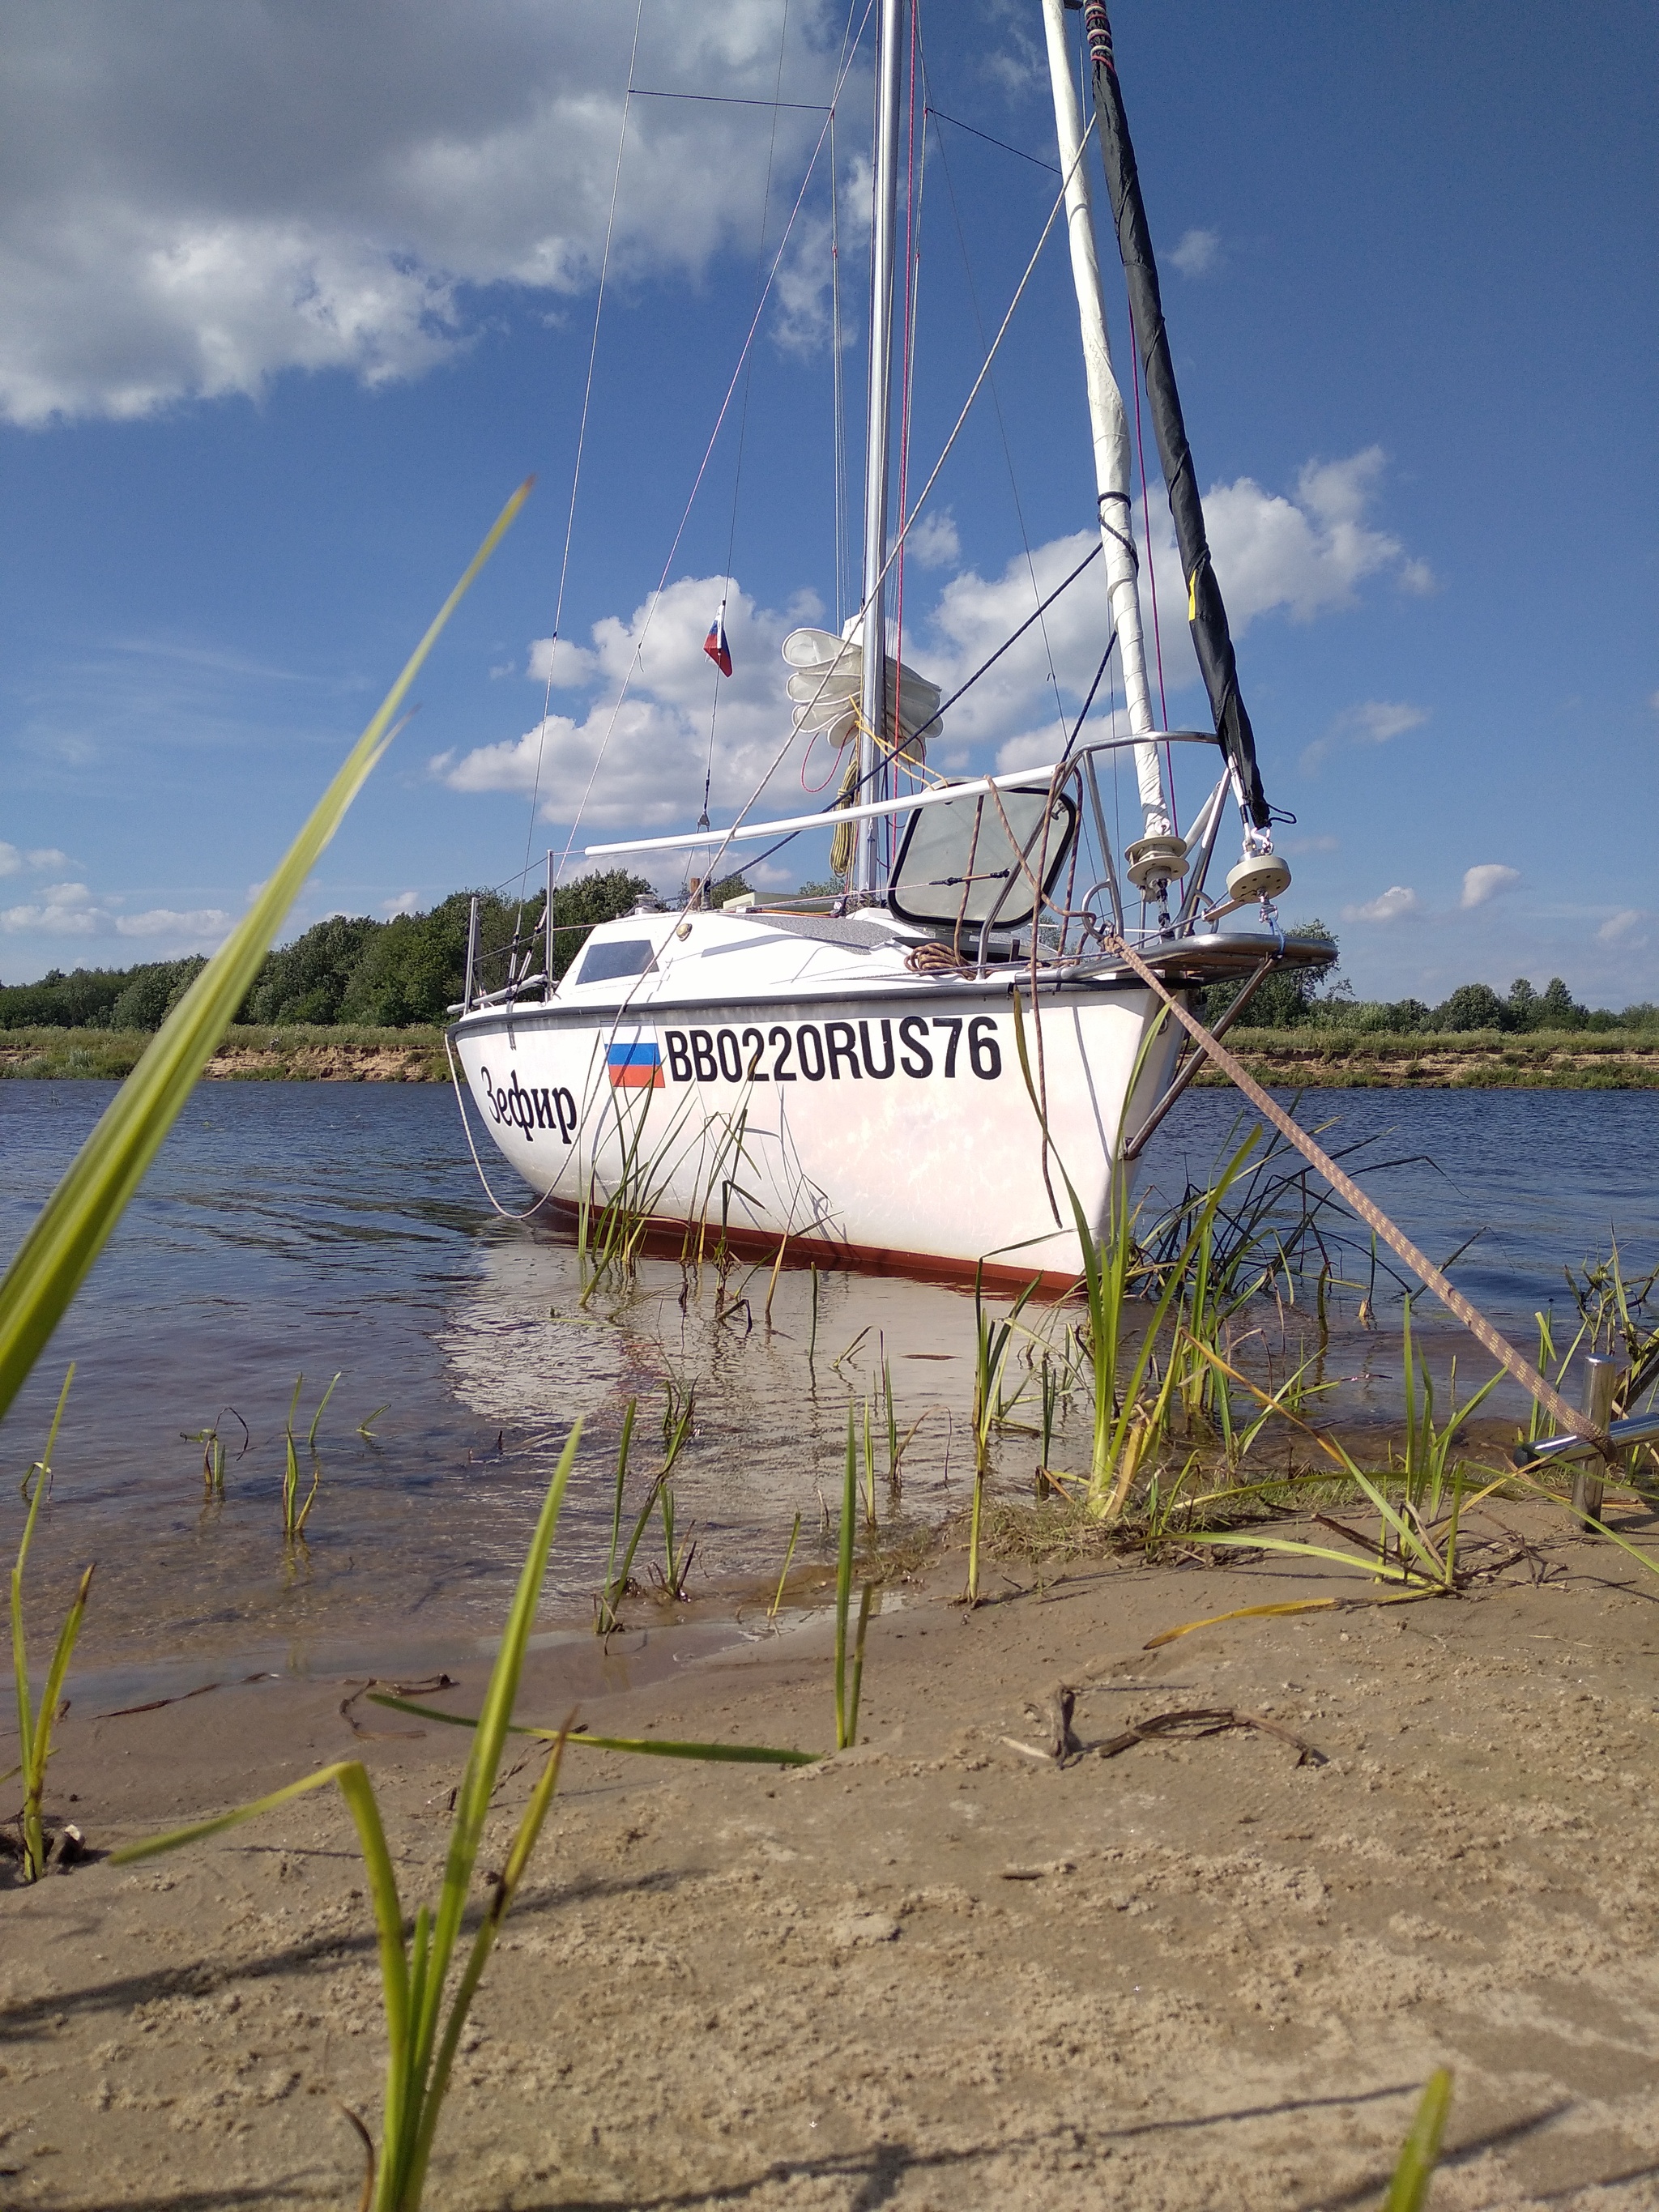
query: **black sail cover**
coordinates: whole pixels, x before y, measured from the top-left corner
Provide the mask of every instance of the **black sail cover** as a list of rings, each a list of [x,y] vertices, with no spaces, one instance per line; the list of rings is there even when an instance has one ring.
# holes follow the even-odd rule
[[[1218,738],[1237,771],[1251,820],[1257,828],[1266,830],[1272,817],[1259,775],[1251,723],[1239,693],[1237,663],[1222,595],[1212,566],[1200,500],[1172,366],[1156,264],[1113,55],[1110,26],[1103,0],[1083,0],[1083,11],[1103,158],[1153,424],[1188,592],[1188,618]]]

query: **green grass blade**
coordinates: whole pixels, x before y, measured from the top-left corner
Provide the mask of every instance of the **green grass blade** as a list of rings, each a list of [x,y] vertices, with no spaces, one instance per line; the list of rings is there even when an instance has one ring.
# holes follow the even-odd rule
[[[51,1735],[66,1672],[84,1617],[94,1568],[89,1565],[82,1574],[76,1595],[62,1626],[46,1679],[29,1747],[25,1796],[24,1821],[25,1845],[33,1879],[45,1871],[45,1852],[41,1823],[41,1808],[46,1759],[51,1756]]]
[[[307,1449],[314,1452],[318,1429],[327,1405],[341,1377],[341,1373],[337,1371],[325,1390],[316,1411],[308,1433]]]
[[[204,1821],[118,1848],[109,1856],[111,1864],[131,1864],[224,1832],[329,1783],[337,1781],[350,1761],[329,1765],[260,1798]]]
[[[417,2144],[406,2191],[408,2201],[418,2204],[455,2053],[473,2000],[495,1940],[538,1838],[556,1785],[568,1729],[568,1722],[556,1735],[549,1756],[520,1825],[501,1875],[478,1930],[452,2005],[423,2106]]]
[[[856,1494],[856,1459],[853,1408],[848,1405],[843,1490],[838,1547],[834,1666],[836,1749],[847,1748],[847,1632],[852,1578]]]
[[[1393,2175],[1383,2212],[1421,2212],[1426,2205],[1452,2098],[1453,2077],[1449,2069],[1437,2069],[1426,2084]]]
[[[547,1492],[521,1574],[485,1698],[452,1825],[444,1880],[434,1926],[432,1964],[420,2017],[413,2022],[413,2075],[417,2084],[426,2079],[435,2039],[438,2008],[465,1905],[562,1501],[581,1433],[579,1421],[568,1437]],[[407,2166],[398,2173],[392,2201],[398,2202],[409,2180]],[[394,2151],[393,2139],[387,2135],[387,2155]]]
[[[16,1559],[10,1574],[9,1611],[15,1684],[20,1738],[20,1771],[33,1783],[35,1772],[34,1743],[35,1729],[28,1680],[22,1595],[23,1577],[42,1496],[49,1486],[52,1454],[76,1367],[72,1363],[66,1372],[43,1455],[34,1471],[34,1485]],[[55,1709],[55,1699],[45,1699],[41,1710],[42,1724],[49,1732],[51,1714]],[[43,1773],[45,1759],[39,1763]]]
[[[622,1739],[572,1731],[568,1741],[574,1747],[612,1752],[720,1762],[766,1765],[805,1765],[815,1763],[823,1754],[789,1748],[720,1742],[641,1739]],[[387,1693],[370,1692],[368,1701],[410,1716],[473,1729],[479,1724],[476,1717],[446,1712]],[[529,1724],[512,1723],[507,1733],[551,1741],[560,1731]]]
[[[1383,1566],[1372,1558],[1291,1539],[1273,1538],[1242,1532],[1182,1531],[1182,1540],[1272,1551],[1334,1562],[1346,1568],[1364,1573],[1367,1577],[1403,1583],[1409,1579],[1403,1567]]]
[[[290,848],[243,919],[169,1015],[34,1222],[0,1285],[0,1415],[9,1407],[147,1170],[210,1055],[240,1006],[289,909],[392,735],[396,712],[444,625],[527,496],[528,483],[514,495]]]

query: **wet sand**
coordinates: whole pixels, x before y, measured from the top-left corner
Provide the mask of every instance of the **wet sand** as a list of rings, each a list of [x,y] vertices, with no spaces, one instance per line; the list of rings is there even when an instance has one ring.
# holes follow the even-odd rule
[[[872,1624],[860,1747],[807,1771],[696,1767],[572,1751],[548,1830],[484,1983],[440,2137],[428,2201],[447,2207],[935,2207],[1334,2208],[1376,2203],[1425,2076],[1449,2063],[1457,2085],[1437,2212],[1659,2204],[1659,1878],[1653,1869],[1659,1580],[1541,1508],[1502,1503],[1480,1524],[1494,1560],[1521,1534],[1531,1548],[1478,1595],[1384,1607],[1364,1581],[1284,1561],[1158,1567],[1083,1563],[1035,1588],[1028,1566],[1002,1563],[977,1613],[952,1606],[963,1559],[945,1552]],[[56,2208],[355,2204],[361,2157],[338,2103],[377,2118],[382,2055],[373,1934],[348,1815],[321,1795],[192,1851],[128,1870],[96,1863],[0,1896],[0,2203]],[[101,1847],[218,1808],[354,1752],[376,1777],[407,1898],[434,1893],[464,1736],[354,1703],[362,1680],[249,1685],[113,1720],[70,1712],[51,1796]],[[823,1618],[680,1666],[653,1640],[647,1683],[627,1653],[556,1642],[534,1654],[520,1711],[556,1721],[574,1697],[594,1729],[821,1746],[833,1738],[829,1625]],[[1261,1730],[1100,1748],[1135,1721],[1190,1706],[1250,1710],[1316,1747],[1322,1765]],[[1024,1706],[1070,1682],[1083,1753],[1061,1769],[1008,1747],[1041,1737]],[[1358,1601],[1340,1610],[1228,1622],[1146,1651],[1158,1632],[1236,1607],[1326,1594]],[[491,1866],[534,1778],[528,1762],[503,1784]],[[476,1711],[483,1662],[462,1656],[451,1705]]]

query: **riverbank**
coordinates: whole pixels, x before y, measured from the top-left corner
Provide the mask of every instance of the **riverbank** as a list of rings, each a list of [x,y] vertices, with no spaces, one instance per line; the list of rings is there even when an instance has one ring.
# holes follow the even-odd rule
[[[1077,1566],[1036,1586],[1017,1562],[990,1573],[992,1601],[970,1616],[952,1604],[963,1561],[945,1552],[872,1622],[860,1747],[807,1770],[691,1766],[573,1750],[538,1853],[485,1977],[438,2139],[430,2197],[460,2212],[637,2206],[1144,2208],[1331,2209],[1376,2202],[1428,2071],[1449,2063],[1457,2085],[1437,2207],[1638,2212],[1659,2175],[1659,1887],[1649,1848],[1659,1773],[1650,1680],[1655,1582],[1622,1553],[1569,1535],[1559,1510],[1495,1503],[1464,1522],[1496,1571],[1480,1595],[1397,1607],[1302,1562]],[[169,1859],[128,1870],[96,1863],[0,1896],[7,2203],[78,2209],[173,2203],[333,2208],[355,2200],[362,2158],[338,2105],[378,2118],[383,2051],[372,1929],[349,1814],[330,1792]],[[76,1818],[96,1850],[244,1799],[339,1757],[362,1757],[380,1790],[406,1901],[434,1893],[465,1737],[365,1705],[354,1680],[263,1680],[153,1710],[105,1716],[72,1704],[52,1767],[52,1810]],[[560,1644],[533,1653],[520,1710],[544,1722],[570,1708],[597,1731],[822,1747],[831,1729],[830,1627],[822,1618],[662,1677],[638,1682],[629,1650]],[[1113,1743],[1135,1723],[1192,1708],[1251,1713],[1310,1747],[1261,1728]],[[1081,1754],[1060,1770],[1039,1754],[1039,1707],[1057,1681],[1075,1686]],[[532,1755],[505,1779],[480,1866],[496,1865],[539,1765]],[[1148,1650],[1162,1632],[1242,1606],[1324,1596],[1342,1608],[1221,1622]],[[488,1661],[458,1646],[444,1705],[476,1711]]]
[[[1258,1081],[1273,1088],[1533,1089],[1659,1089],[1659,1031],[1465,1032],[1445,1034],[1366,1033],[1311,1025],[1289,1030],[1236,1030],[1226,1042]],[[1224,1085],[1225,1079],[1206,1068],[1195,1080],[1200,1084]]]
[[[449,1078],[441,1033],[436,1027],[258,1026],[232,1026],[204,1073],[211,1080],[446,1082]],[[125,1079],[152,1039],[152,1032],[38,1027],[0,1031],[0,1078]]]
[[[1276,1088],[1413,1088],[1659,1089],[1659,1031],[1416,1034],[1362,1033],[1313,1026],[1285,1030],[1237,1029],[1227,1041],[1258,1080]],[[403,1029],[243,1026],[232,1028],[204,1073],[212,1079],[434,1082],[449,1080],[441,1033],[435,1026]],[[0,1032],[0,1078],[125,1078],[149,1041],[149,1032],[33,1028]],[[1195,1079],[1201,1085],[1224,1081],[1206,1069]]]

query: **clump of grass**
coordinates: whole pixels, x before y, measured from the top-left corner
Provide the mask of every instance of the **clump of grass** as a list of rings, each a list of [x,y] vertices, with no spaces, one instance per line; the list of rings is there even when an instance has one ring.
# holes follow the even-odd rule
[[[242,1432],[242,1441],[237,1457],[244,1455],[252,1439],[246,1424],[234,1407],[222,1407],[211,1425],[196,1432],[181,1432],[181,1440],[201,1443],[204,1447],[203,1475],[204,1496],[210,1500],[223,1498],[227,1449],[220,1427],[228,1416],[237,1423]]]
[[[311,1485],[302,1506],[299,1501],[301,1474],[293,1425],[304,1380],[302,1370],[296,1380],[284,1429],[285,1463],[282,1490],[283,1537],[289,1545],[303,1540],[305,1528],[320,1486],[321,1468],[316,1449],[316,1438],[322,1415],[342,1376],[337,1371],[326,1389],[313,1418],[306,1444],[311,1461]]]
[[[19,1765],[0,1781],[21,1773],[25,1792],[20,1821],[20,1860],[23,1880],[31,1883],[45,1875],[49,1850],[42,1819],[46,1770],[52,1753],[52,1737],[65,1675],[84,1616],[94,1566],[84,1569],[76,1596],[61,1626],[37,1709],[32,1704],[27,1668],[22,1591],[24,1573],[41,1500],[50,1486],[52,1454],[75,1370],[72,1364],[66,1373],[41,1459],[33,1466],[24,1485],[29,1509],[10,1579],[10,1628],[21,1754]]]
[[[665,1457],[647,1486],[618,1565],[617,1553],[621,1534],[629,1454],[637,1412],[638,1398],[630,1399],[624,1418],[613,1491],[612,1526],[605,1580],[595,1599],[595,1632],[605,1637],[617,1632],[622,1626],[619,1607],[623,1597],[640,1593],[633,1575],[633,1563],[653,1511],[661,1511],[665,1535],[665,1571],[659,1579],[665,1595],[683,1600],[696,1544],[677,1548],[670,1479],[679,1455],[692,1434],[695,1410],[695,1384],[684,1390],[670,1377],[662,1425]]]

